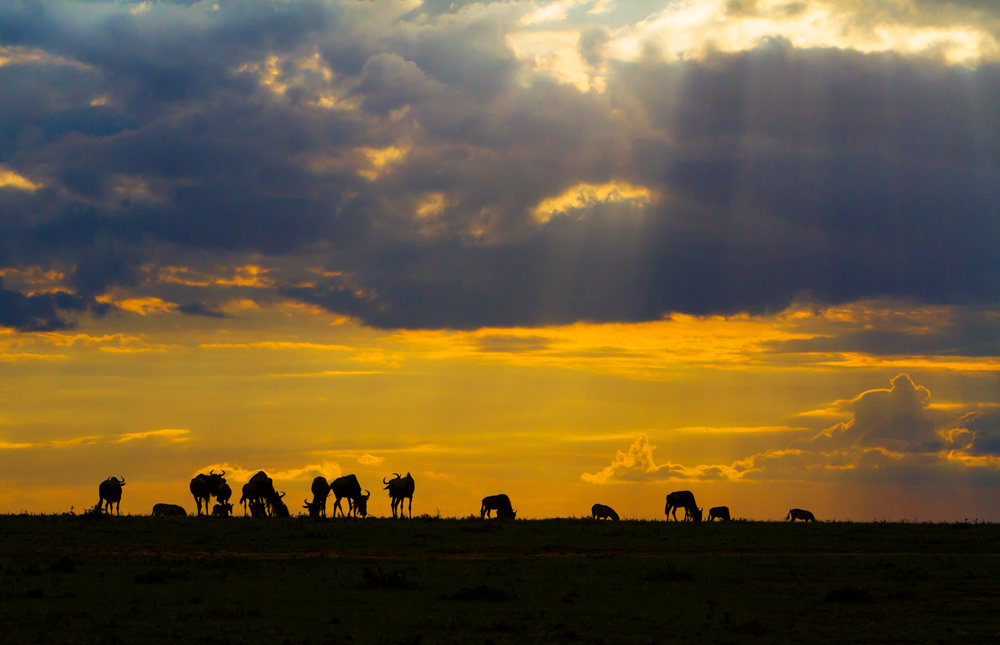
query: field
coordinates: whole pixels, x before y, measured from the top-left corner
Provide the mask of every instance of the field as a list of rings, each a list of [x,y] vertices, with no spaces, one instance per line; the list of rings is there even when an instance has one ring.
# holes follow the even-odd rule
[[[267,642],[272,643],[606,642],[611,643],[776,641],[791,642],[986,642],[1000,638],[1000,524],[816,523],[739,522],[701,525],[642,521],[603,522],[569,519],[502,522],[474,519],[352,520],[180,518],[0,515],[0,619],[5,643]]]

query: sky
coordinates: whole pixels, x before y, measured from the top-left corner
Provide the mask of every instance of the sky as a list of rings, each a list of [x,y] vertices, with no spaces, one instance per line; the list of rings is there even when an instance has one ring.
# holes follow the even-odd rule
[[[1000,4],[985,0],[534,0],[491,2],[432,0],[9,0],[0,14],[0,513],[80,512],[98,502],[97,484],[111,474],[126,478],[121,512],[145,515],[156,501],[195,507],[187,483],[197,473],[222,468],[235,491],[257,470],[266,470],[297,512],[313,478],[355,473],[371,495],[372,515],[391,514],[382,478],[409,471],[415,479],[414,514],[467,517],[486,495],[506,492],[520,518],[582,516],[598,501],[629,518],[662,519],[665,493],[690,489],[704,508],[727,504],[735,517],[782,520],[790,507],[810,508],[821,520],[1000,521]]]

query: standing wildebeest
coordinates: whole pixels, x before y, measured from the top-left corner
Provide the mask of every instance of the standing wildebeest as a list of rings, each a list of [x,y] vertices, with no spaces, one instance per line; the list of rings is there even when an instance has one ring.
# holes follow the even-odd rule
[[[155,517],[165,517],[169,516],[182,517],[186,517],[186,510],[182,507],[176,504],[158,503],[152,507],[152,515]]]
[[[383,478],[383,483],[386,484],[385,489],[388,490],[392,503],[393,518],[396,518],[397,507],[399,510],[399,517],[403,518],[402,509],[402,504],[404,499],[409,499],[408,508],[410,518],[412,518],[412,499],[414,491],[414,480],[408,471],[406,477],[400,477],[398,473],[393,473],[396,477],[387,481]]]
[[[807,510],[792,508],[786,516],[786,520],[795,521],[795,520],[808,521],[816,521],[813,513]]]
[[[335,518],[339,509],[342,518],[346,516],[341,506],[341,499],[346,497],[348,501],[348,515],[367,517],[367,502],[371,493],[365,489],[366,494],[362,496],[360,484],[354,473],[337,478],[329,486],[335,497],[333,513]]]
[[[672,514],[676,522],[676,510],[679,508],[685,508],[685,520],[691,519],[696,522],[702,521],[702,509],[697,507],[694,496],[689,490],[671,492],[666,497],[665,513],[668,517]]]
[[[495,510],[497,519],[515,519],[516,513],[512,508],[509,497],[505,494],[498,494],[483,498],[481,508],[481,518],[488,518],[491,511]]]
[[[232,491],[230,486],[223,480],[222,484],[219,487],[216,497],[219,504],[224,504],[228,503],[232,495]]]
[[[250,515],[254,517],[258,516],[253,513],[254,501],[259,502],[258,512],[261,512],[261,508],[266,508],[270,506],[270,500],[274,497],[275,493],[273,486],[273,480],[267,476],[264,471],[259,471],[242,487],[242,495],[239,501],[244,507],[246,515],[248,503],[251,507],[251,511]]]
[[[311,485],[311,491],[313,495],[313,499],[312,503],[317,509],[317,516],[326,517],[326,504],[330,491],[330,485],[326,479],[321,476],[316,476]],[[311,509],[310,510],[310,516],[314,515]]]
[[[122,494],[122,488],[125,484],[124,478],[118,479],[114,476],[110,476],[99,484],[99,501],[95,508],[99,512],[105,510],[110,514],[112,504],[115,505],[116,514],[120,515],[120,502]]]
[[[711,521],[718,519],[725,521],[729,521],[731,519],[728,507],[724,506],[720,506],[716,507],[709,508],[709,515],[708,520]]]
[[[209,512],[210,497],[218,495],[221,485],[225,483],[224,474],[224,470],[218,474],[214,473],[214,469],[208,474],[201,473],[197,475],[191,480],[189,488],[196,502],[198,515],[202,515],[202,503],[204,502],[206,516]]]
[[[618,514],[609,506],[601,504],[594,504],[592,507],[592,517],[595,519],[610,519],[617,522],[620,519]]]
[[[226,517],[232,515],[233,505],[227,502],[222,502],[214,505],[212,512],[212,516],[219,517]]]

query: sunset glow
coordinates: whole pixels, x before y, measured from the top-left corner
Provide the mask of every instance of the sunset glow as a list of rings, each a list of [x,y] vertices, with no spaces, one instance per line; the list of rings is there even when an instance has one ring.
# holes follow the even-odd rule
[[[17,5],[0,13],[0,162],[0,512],[61,512],[94,506],[99,482],[113,473],[127,480],[122,512],[148,514],[156,501],[194,507],[187,483],[196,473],[222,469],[235,490],[261,469],[292,497],[306,496],[312,477],[357,473],[376,516],[391,514],[382,478],[410,471],[416,482],[414,513],[468,516],[488,493],[507,492],[521,518],[585,515],[595,500],[610,504],[624,517],[662,519],[665,493],[688,488],[705,506],[728,505],[739,518],[780,519],[795,505],[827,519],[1000,519],[1000,161],[1000,9],[969,2],[810,0],[420,2],[331,0],[166,3],[43,0],[44,12]]]

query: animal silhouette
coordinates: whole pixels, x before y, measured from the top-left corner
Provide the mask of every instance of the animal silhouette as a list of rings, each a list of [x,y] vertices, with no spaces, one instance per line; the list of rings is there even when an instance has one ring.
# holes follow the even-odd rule
[[[699,522],[702,520],[702,509],[698,508],[693,495],[690,491],[685,490],[672,492],[666,496],[665,514],[670,518],[671,514],[676,522],[676,510],[679,508],[685,508],[685,514],[684,519]]]
[[[257,517],[260,515],[254,515],[252,502],[259,502],[258,513],[262,509],[266,516],[271,505],[271,501],[274,497],[276,493],[273,486],[273,480],[267,476],[264,471],[257,471],[242,488],[242,493],[239,503],[243,505],[246,513],[249,504],[251,508],[250,516]]]
[[[316,476],[311,485],[311,491],[313,495],[313,499],[312,503],[316,508],[317,516],[326,517],[326,505],[327,499],[330,493],[330,485],[326,479],[321,476]],[[309,514],[312,516],[312,509]]]
[[[227,502],[220,503],[216,503],[213,508],[212,512],[212,516],[219,517],[227,517],[232,515],[233,505]]]
[[[390,480],[383,479],[383,483],[386,484],[385,489],[389,491],[389,494],[392,501],[392,507],[393,517],[397,518],[397,507],[399,511],[399,517],[403,518],[402,505],[404,499],[409,499],[408,508],[410,518],[412,518],[412,499],[414,491],[414,480],[408,471],[406,477],[402,477],[397,473],[393,473],[395,477]]]
[[[158,503],[152,507],[152,515],[155,517],[186,517],[187,514],[184,508],[176,504]]]
[[[709,515],[708,520],[711,521],[718,519],[724,521],[728,521],[731,519],[728,507],[724,506],[717,506],[709,509]]]
[[[221,485],[225,483],[224,474],[224,470],[218,474],[214,473],[214,469],[208,474],[201,473],[195,476],[191,481],[189,487],[191,493],[194,497],[197,508],[197,515],[202,515],[202,503],[204,503],[205,510],[205,514],[209,515],[209,509],[210,497],[218,495]]]
[[[219,487],[218,491],[216,495],[217,502],[220,504],[224,504],[228,503],[231,498],[232,494],[232,490],[230,486],[223,480]]]
[[[112,475],[99,484],[99,501],[95,507],[95,511],[106,511],[110,514],[112,503],[115,507],[115,513],[120,515],[120,502],[122,495],[122,488],[125,484],[124,478],[118,479]]]
[[[509,497],[505,494],[498,494],[496,495],[488,496],[482,499],[481,510],[481,519],[489,517],[492,511],[496,511],[496,515],[497,519],[515,519],[516,513],[512,508]]]
[[[355,474],[349,474],[336,479],[329,486],[335,497],[333,513],[335,518],[339,509],[342,518],[350,515],[366,517],[367,513],[367,503],[371,493],[365,489],[365,495],[361,494],[362,488]],[[348,514],[345,515],[341,505],[341,498],[346,498],[348,502]]]
[[[609,506],[602,504],[594,503],[591,510],[593,519],[610,519],[617,522],[620,519],[618,514]]]
[[[786,520],[793,522],[797,520],[806,521],[817,521],[813,513],[807,510],[794,508],[790,510],[786,516]]]
[[[271,509],[271,513],[272,517],[286,518],[291,516],[289,510],[282,498],[287,494],[283,490],[280,494],[276,492],[269,500],[269,505]]]

